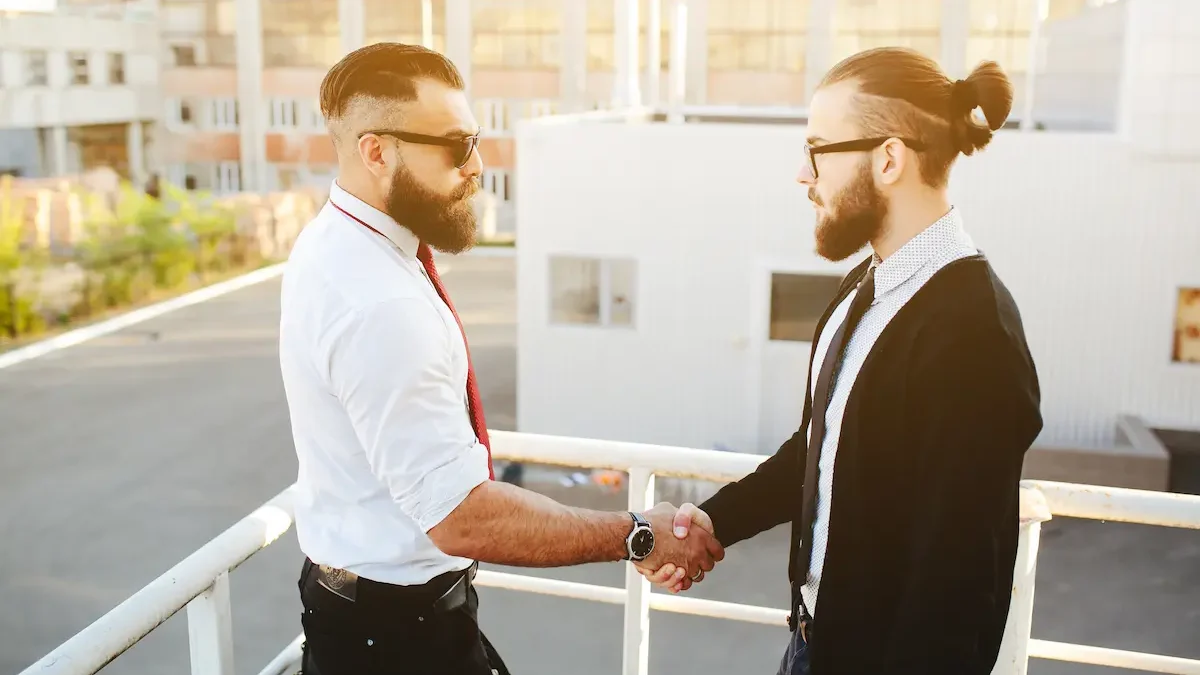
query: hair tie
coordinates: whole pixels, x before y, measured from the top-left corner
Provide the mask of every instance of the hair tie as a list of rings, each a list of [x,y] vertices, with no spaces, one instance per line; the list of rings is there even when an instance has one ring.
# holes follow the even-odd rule
[[[974,83],[969,80],[958,80],[953,83],[950,96],[951,106],[953,110],[956,114],[964,114],[970,112],[979,106],[979,100],[977,88]]]

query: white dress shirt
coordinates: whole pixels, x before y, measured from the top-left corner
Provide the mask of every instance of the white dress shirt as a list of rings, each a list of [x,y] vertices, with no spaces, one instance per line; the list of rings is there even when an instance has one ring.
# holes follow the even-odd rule
[[[471,560],[448,556],[436,548],[426,533],[456,508],[474,488],[489,478],[487,448],[479,443],[470,422],[466,393],[468,362],[465,342],[454,316],[433,287],[416,257],[419,240],[389,217],[346,192],[334,182],[329,200],[385,235],[381,237],[327,203],[300,235],[291,252],[281,287],[280,361],[299,466],[295,518],[300,547],[314,562],[348,570],[370,580],[401,585],[421,584],[444,572],[467,568]]]
[[[952,208],[948,213],[908,242],[884,261],[874,256],[871,265],[875,267],[875,298],[846,344],[842,366],[832,387],[832,395],[826,410],[826,429],[818,465],[817,508],[813,526],[811,555],[807,581],[801,590],[806,609],[814,614],[827,543],[834,466],[846,404],[859,372],[872,348],[890,321],[930,278],[949,262],[978,253],[972,242],[963,229],[957,210]],[[844,299],[830,316],[815,347],[811,378],[812,386],[811,396],[815,396],[816,381],[833,336],[845,320],[857,290]],[[811,423],[808,432],[811,441]]]

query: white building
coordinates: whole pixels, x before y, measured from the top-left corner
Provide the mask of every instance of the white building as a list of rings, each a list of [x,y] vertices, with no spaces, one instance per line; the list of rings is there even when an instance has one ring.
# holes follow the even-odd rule
[[[562,119],[525,123],[518,131],[518,282],[519,320],[518,427],[520,431],[770,453],[799,426],[812,329],[843,273],[863,256],[833,265],[813,253],[814,217],[803,188],[795,183],[806,135],[803,124],[664,122],[631,119],[607,123]],[[1200,428],[1200,363],[1185,363],[1173,343],[1184,313],[1177,303],[1200,285],[1200,103],[1200,1],[1132,0],[1119,5],[1121,76],[1114,87],[1118,132],[1001,131],[983,154],[960,160],[951,180],[951,195],[976,243],[991,260],[1019,304],[1042,382],[1045,429],[1038,445],[1104,449],[1118,442],[1117,417],[1136,414],[1154,426]],[[1071,75],[1060,62],[1057,78]]]
[[[161,115],[162,104],[159,91],[158,28],[152,4],[130,2],[93,5],[63,5],[53,12],[0,13],[0,173],[40,176],[75,173],[87,166],[103,163],[133,177],[135,181],[144,181],[154,125]],[[46,9],[54,9],[54,3],[43,3]]]

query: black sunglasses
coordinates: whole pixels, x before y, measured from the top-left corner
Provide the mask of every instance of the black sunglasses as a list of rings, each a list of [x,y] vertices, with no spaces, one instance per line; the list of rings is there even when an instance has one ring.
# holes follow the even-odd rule
[[[467,162],[477,147],[479,139],[479,132],[471,136],[460,138],[451,138],[394,130],[381,129],[365,131],[359,134],[359,138],[368,134],[392,137],[402,141],[419,144],[441,146],[450,149],[455,168],[462,168]]]
[[[862,151],[871,150],[881,145],[892,138],[896,138],[913,150],[925,150],[925,144],[918,140],[901,137],[888,136],[884,137],[861,139],[815,146],[805,143],[804,152],[809,164],[814,179],[819,177],[815,157],[820,154]]]

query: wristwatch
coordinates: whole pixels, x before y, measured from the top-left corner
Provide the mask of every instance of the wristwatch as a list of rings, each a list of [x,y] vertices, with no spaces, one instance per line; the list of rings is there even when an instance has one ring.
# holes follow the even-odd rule
[[[641,514],[630,512],[629,514],[633,521],[633,528],[626,540],[626,560],[641,561],[648,557],[654,549],[655,541],[654,533],[649,523]]]

